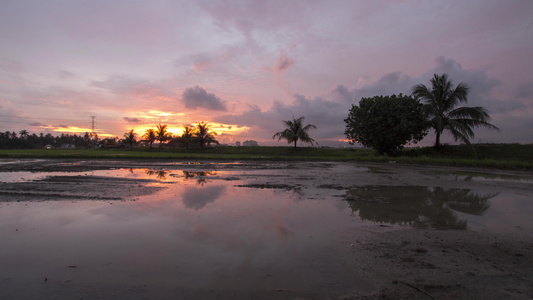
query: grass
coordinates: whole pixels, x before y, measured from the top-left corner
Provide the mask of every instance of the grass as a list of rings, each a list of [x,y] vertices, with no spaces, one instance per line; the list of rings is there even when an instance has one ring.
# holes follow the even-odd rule
[[[475,144],[478,159],[473,158],[472,148],[464,145],[452,146],[445,146],[438,152],[430,147],[404,149],[401,156],[395,157],[382,156],[369,149],[351,148],[299,148],[295,149],[291,147],[220,147],[216,148],[188,150],[182,149],[148,149],[144,148],[124,149],[55,149],[51,150],[37,149],[26,149],[22,150],[6,149],[0,150],[0,158],[86,158],[109,159],[205,159],[214,160],[291,160],[314,161],[350,161],[373,162],[387,162],[394,161],[398,163],[485,167],[533,170],[533,144]]]

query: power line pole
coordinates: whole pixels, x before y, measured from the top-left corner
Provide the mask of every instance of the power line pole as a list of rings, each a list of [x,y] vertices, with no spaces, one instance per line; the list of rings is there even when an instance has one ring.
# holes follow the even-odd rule
[[[91,116],[91,133],[94,134],[95,134],[95,126],[96,120],[95,122],[96,116]]]

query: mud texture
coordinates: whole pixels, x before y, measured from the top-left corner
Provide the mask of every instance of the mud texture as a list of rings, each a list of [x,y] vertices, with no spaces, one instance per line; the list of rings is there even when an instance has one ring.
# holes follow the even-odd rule
[[[350,266],[354,273],[372,283],[373,287],[364,291],[354,291],[341,295],[338,299],[533,299],[533,241],[530,235],[505,235],[465,230],[401,229],[385,224],[358,228],[347,228],[345,244],[340,246],[345,248],[344,263]],[[79,172],[123,168],[146,168],[166,170],[186,170],[193,172],[220,170],[239,170],[241,174],[234,174],[237,178],[249,176],[250,184],[241,187],[266,189],[275,188],[297,191],[309,187],[342,191],[358,186],[436,185],[443,188],[464,188],[482,190],[493,193],[498,186],[518,190],[525,195],[533,195],[531,180],[533,176],[532,172],[441,167],[407,166],[396,164],[364,164],[360,166],[374,175],[361,177],[351,164],[347,169],[345,163],[249,162],[234,163],[206,161],[189,162],[183,161],[173,162],[149,160],[122,161],[118,160],[23,160],[11,163],[5,161],[0,166],[0,177],[7,172]],[[129,200],[134,200],[136,196],[151,194],[165,187],[150,185],[151,179],[125,179],[94,176],[73,177],[67,176],[52,176],[38,181],[0,183],[0,201],[39,201],[55,199],[70,199]],[[226,294],[222,291],[206,291],[205,295],[191,294],[206,299],[247,299],[251,295]],[[296,299],[279,290],[267,295],[254,295],[254,299]],[[262,169],[283,171],[276,176],[250,176],[245,171]],[[128,294],[142,297],[157,296],[157,291],[145,291],[141,288]],[[468,177],[513,179],[493,182],[471,181]],[[349,230],[364,231],[356,238],[350,238]],[[302,295],[299,299],[316,299]],[[236,177],[225,177],[220,179],[231,180]],[[188,291],[179,291],[183,297]]]

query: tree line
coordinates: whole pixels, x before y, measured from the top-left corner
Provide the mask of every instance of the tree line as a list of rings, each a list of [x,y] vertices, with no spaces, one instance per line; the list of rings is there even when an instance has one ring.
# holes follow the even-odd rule
[[[474,129],[484,127],[493,130],[499,130],[499,128],[489,123],[490,117],[485,107],[458,107],[460,103],[467,103],[470,89],[467,84],[461,83],[455,86],[446,74],[434,74],[429,88],[422,84],[414,85],[411,95],[376,96],[368,98],[363,97],[358,105],[353,104],[345,121],[345,134],[350,144],[359,143],[382,154],[393,156],[398,155],[405,145],[420,142],[432,129],[436,135],[434,147],[438,150],[441,146],[440,138],[445,131],[450,132],[455,140],[470,145],[470,139],[474,137]],[[203,148],[212,144],[219,144],[215,137],[218,134],[210,129],[210,125],[205,122],[199,122],[195,126],[183,125],[183,133],[179,136],[172,136],[167,129],[167,125],[158,124],[155,129],[147,129],[140,139],[133,129],[124,134],[123,139],[111,138],[100,140],[96,134],[86,133],[84,135],[64,134],[55,137],[50,134],[29,134],[25,129],[18,132],[0,132],[0,148],[40,148],[50,145],[57,147],[64,145],[73,145],[77,147],[103,147],[127,145],[131,148],[140,142],[152,148],[154,142],[159,141],[159,148],[165,145],[175,148]],[[319,145],[309,134],[310,129],[316,129],[315,125],[310,124],[303,126],[304,116],[290,120],[284,120],[285,129],[273,135],[272,139],[285,140],[296,148],[298,141],[314,145]]]
[[[51,133],[43,134],[44,133],[35,134],[31,134],[26,130],[20,130],[18,133],[14,131],[12,132],[8,131],[0,132],[0,148],[7,149],[30,149],[43,148],[49,145],[58,148],[62,146],[66,147],[66,145],[82,148],[83,147],[93,147],[99,143],[100,141],[97,134],[90,133],[86,133],[78,135],[74,134],[62,134],[54,137]]]
[[[150,128],[146,130],[138,141],[138,136],[133,129],[125,133],[121,142],[130,146],[130,148],[139,143],[148,144],[151,149],[154,142],[159,141],[159,148],[162,148],[164,144],[170,146],[173,148],[179,147],[188,149],[192,147],[198,147],[202,149],[206,146],[210,146],[212,144],[220,144],[214,137],[218,134],[211,130],[209,124],[205,122],[199,122],[194,126],[184,125],[182,135],[178,136],[173,136],[167,129],[169,125],[157,124],[155,129]]]
[[[431,89],[422,84],[415,85],[412,89],[412,95],[405,95],[377,96],[361,99],[359,105],[353,104],[345,121],[345,134],[351,145],[359,143],[380,153],[395,157],[406,144],[420,142],[432,129],[435,134],[435,142],[434,146],[438,151],[441,147],[440,138],[445,131],[450,132],[455,141],[460,141],[471,146],[470,139],[474,137],[474,129],[484,127],[493,130],[499,130],[499,128],[489,123],[490,117],[485,107],[458,107],[460,103],[467,103],[470,89],[466,83],[460,83],[456,87],[446,74],[435,74],[431,81]],[[284,139],[295,147],[298,140],[312,144],[316,142],[308,134],[309,129],[317,127],[311,124],[303,126],[303,117],[297,119],[293,117],[293,120],[282,121],[287,128],[283,131],[276,133],[272,138]]]

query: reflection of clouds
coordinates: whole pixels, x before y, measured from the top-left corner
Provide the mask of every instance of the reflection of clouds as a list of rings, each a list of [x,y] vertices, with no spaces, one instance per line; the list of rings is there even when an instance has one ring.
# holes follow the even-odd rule
[[[183,190],[182,201],[186,208],[191,208],[197,210],[201,209],[207,205],[207,203],[214,202],[218,198],[225,192],[227,186],[211,186],[207,187],[189,187]]]

